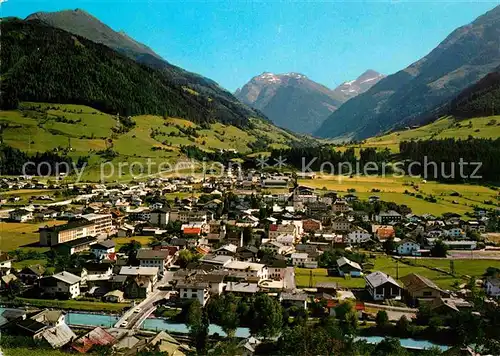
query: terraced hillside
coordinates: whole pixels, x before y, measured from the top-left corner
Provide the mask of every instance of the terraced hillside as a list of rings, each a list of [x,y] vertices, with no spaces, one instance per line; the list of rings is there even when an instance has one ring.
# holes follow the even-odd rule
[[[241,153],[251,153],[262,147],[273,148],[287,147],[291,144],[299,142],[303,139],[277,127],[264,120],[250,119],[250,128],[242,129],[235,126],[216,123],[202,126],[183,119],[148,115],[134,116],[129,119],[106,114],[90,107],[81,105],[34,103],[27,102],[21,104],[19,110],[5,111],[0,112],[0,123],[3,127],[2,135],[3,143],[31,154],[38,152],[54,151],[65,152],[74,159],[84,156],[89,157],[89,169],[84,178],[94,180],[101,164],[106,161],[123,162],[145,162],[149,159],[157,164],[161,162],[175,162],[186,158],[180,151],[181,146],[194,145],[209,153],[221,149],[234,149]],[[104,153],[113,152],[112,158]],[[128,169],[125,178],[130,175]]]

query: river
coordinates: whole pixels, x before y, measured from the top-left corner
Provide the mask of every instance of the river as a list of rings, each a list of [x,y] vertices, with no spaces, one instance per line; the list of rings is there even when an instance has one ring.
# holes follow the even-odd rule
[[[67,312],[65,318],[67,324],[72,325],[81,325],[100,326],[106,328],[110,328],[118,321],[119,317],[112,315],[97,314],[83,313]],[[188,328],[185,324],[179,323],[174,323],[162,318],[149,318],[144,321],[140,328],[146,330],[159,331],[163,330],[169,332],[184,333],[188,333]],[[418,340],[407,338],[400,338],[399,340],[402,346],[406,348],[417,349],[427,349],[436,346],[443,351],[449,350],[449,346],[435,344],[429,341],[423,340]],[[218,325],[213,324],[209,326],[209,335],[218,334],[225,337],[225,334]],[[358,340],[365,340],[370,343],[378,343],[382,341],[383,337],[377,336],[357,337]],[[235,336],[245,338],[250,336],[249,329],[240,327],[236,331]],[[7,320],[0,316],[0,326]],[[0,315],[6,308],[0,308]]]

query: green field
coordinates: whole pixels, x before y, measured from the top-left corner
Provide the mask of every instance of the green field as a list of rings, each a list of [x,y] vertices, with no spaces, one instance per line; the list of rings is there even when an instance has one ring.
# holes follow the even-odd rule
[[[34,299],[24,298],[19,297],[14,300],[17,302],[21,302],[32,306],[44,308],[51,308],[71,310],[92,311],[98,312],[99,311],[113,313],[121,313],[126,308],[130,307],[130,303],[110,303],[89,301],[69,300],[59,301],[61,300]]]
[[[40,260],[29,260],[17,261],[12,263],[12,267],[15,269],[20,270],[26,267],[29,267],[35,265],[40,265],[44,266],[47,264],[47,260],[42,259]]]
[[[39,241],[39,235],[38,231],[40,227],[65,224],[65,221],[57,220],[52,221],[47,221],[39,223],[24,223],[4,222],[0,222],[0,247],[1,251],[11,251],[23,246],[36,243]],[[49,249],[46,248],[37,248],[36,251],[43,252]],[[30,247],[26,249],[34,249]]]
[[[19,347],[17,348],[2,348],[3,355],[8,356],[31,356],[35,355],[40,356],[67,356],[68,353],[58,350],[39,348],[33,349],[25,347]],[[89,354],[92,355],[92,353]]]
[[[500,260],[476,259],[454,259],[453,262],[456,276],[462,275],[478,277],[482,276],[485,272],[488,267],[500,268]],[[446,271],[450,271],[450,259],[442,259],[422,258],[415,261],[418,265],[426,265],[424,266],[439,268]]]
[[[500,206],[499,195],[498,191],[484,186],[467,184],[447,184],[430,181],[424,183],[421,179],[405,177],[355,176],[351,178],[347,176],[324,175],[312,180],[299,180],[300,184],[318,189],[332,190],[347,193],[347,189],[355,189],[355,194],[361,199],[366,199],[373,195],[379,196],[384,201],[407,205],[416,214],[430,213],[438,216],[447,212],[454,212],[462,215],[473,210],[475,206],[482,208],[491,209]],[[435,197],[438,201],[434,203],[422,199],[431,196]],[[403,194],[406,191],[422,195],[422,198]],[[450,195],[453,193],[460,193],[459,197]],[[380,190],[380,192],[372,192],[373,189]]]
[[[411,260],[417,266],[411,266],[401,262],[397,263],[394,259],[384,256],[379,256],[373,261],[375,265],[372,271],[381,271],[391,276],[396,279],[399,270],[399,278],[411,273],[417,273],[432,280],[439,286],[444,289],[452,289],[455,282],[462,283],[466,281],[459,277],[465,275],[479,277],[483,275],[488,267],[495,267],[500,268],[500,260],[454,260],[456,277],[443,273],[429,269],[423,266],[435,267],[440,268],[446,271],[450,270],[450,259],[423,259]],[[319,268],[313,270],[313,281],[312,286],[314,287],[317,282],[334,282],[346,288],[363,288],[365,283],[363,278],[354,278],[332,277],[328,276],[326,269]],[[300,268],[295,268],[296,280],[297,287],[309,287],[310,269]]]
[[[500,137],[500,116],[494,116],[490,117],[482,117],[457,121],[452,117],[444,117],[430,124],[418,128],[390,133],[386,135],[369,138],[358,145],[352,146],[358,148],[363,148],[372,147],[382,149],[388,148],[395,153],[399,152],[399,143],[403,141],[417,140],[438,139],[452,138],[461,139],[467,139],[469,135],[480,138],[490,138],[494,139]],[[496,120],[496,125],[489,124],[492,120]]]
[[[150,242],[153,241],[153,237],[149,236],[133,236],[131,237],[117,237],[113,239],[116,243],[115,250],[118,251],[120,247],[134,240],[141,243],[143,247],[147,247]]]

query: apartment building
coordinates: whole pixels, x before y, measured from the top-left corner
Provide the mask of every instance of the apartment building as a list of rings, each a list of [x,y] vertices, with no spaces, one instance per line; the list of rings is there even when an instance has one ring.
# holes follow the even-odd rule
[[[85,214],[87,215],[82,215],[82,218],[87,220],[95,225],[95,234],[97,235],[108,234],[113,230],[112,219],[112,215],[110,214]]]
[[[39,242],[41,246],[51,246],[90,236],[96,235],[95,224],[85,219],[71,221],[66,224],[52,227],[46,226],[39,229]]]

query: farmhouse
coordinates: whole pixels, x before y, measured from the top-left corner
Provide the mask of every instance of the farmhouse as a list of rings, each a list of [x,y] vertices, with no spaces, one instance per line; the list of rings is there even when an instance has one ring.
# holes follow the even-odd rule
[[[406,293],[408,294],[410,298],[415,299],[426,298],[433,299],[444,295],[444,291],[440,288],[433,282],[427,278],[414,273],[412,273],[400,278],[405,288]]]

